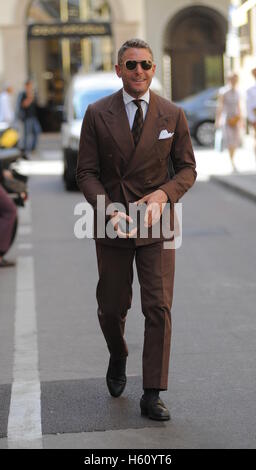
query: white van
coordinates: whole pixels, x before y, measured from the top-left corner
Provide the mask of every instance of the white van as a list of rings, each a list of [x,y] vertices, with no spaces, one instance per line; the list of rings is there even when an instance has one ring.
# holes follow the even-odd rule
[[[73,189],[76,185],[76,173],[77,159],[82,121],[88,105],[98,100],[119,90],[122,86],[122,80],[113,72],[99,72],[91,74],[78,74],[74,76],[68,88],[64,105],[63,120],[61,128],[61,136],[64,164],[64,178],[66,189]],[[157,93],[162,95],[162,86],[156,77],[154,77],[150,88]]]

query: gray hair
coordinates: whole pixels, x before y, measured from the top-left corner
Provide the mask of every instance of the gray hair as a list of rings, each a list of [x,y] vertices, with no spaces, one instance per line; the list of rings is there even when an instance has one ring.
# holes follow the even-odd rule
[[[127,41],[122,45],[118,52],[118,62],[119,66],[122,62],[122,59],[124,54],[128,49],[133,48],[143,49],[147,49],[151,55],[153,61],[153,53],[148,43],[140,39],[135,38]]]

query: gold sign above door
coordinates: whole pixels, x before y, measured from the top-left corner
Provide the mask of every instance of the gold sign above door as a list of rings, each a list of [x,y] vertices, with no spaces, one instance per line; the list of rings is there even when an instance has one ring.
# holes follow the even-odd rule
[[[47,24],[34,24],[28,26],[28,38],[32,39],[41,38],[63,38],[98,36],[111,36],[111,27],[110,23],[104,22],[82,22],[72,23],[67,23]]]

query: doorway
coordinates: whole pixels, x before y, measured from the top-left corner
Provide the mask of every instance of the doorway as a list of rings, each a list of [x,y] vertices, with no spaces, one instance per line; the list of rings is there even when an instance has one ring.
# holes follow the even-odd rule
[[[169,23],[166,29],[164,37],[164,55],[170,58],[171,72],[171,80],[170,87],[172,101],[179,101],[190,95],[195,94],[207,88],[222,86],[224,78],[224,72],[223,57],[225,50],[227,23],[224,17],[214,10],[207,7],[199,6],[184,9],[175,16]]]

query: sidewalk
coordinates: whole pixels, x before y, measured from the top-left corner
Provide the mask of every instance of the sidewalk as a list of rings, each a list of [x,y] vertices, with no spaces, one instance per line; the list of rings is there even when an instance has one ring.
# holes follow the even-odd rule
[[[235,163],[237,168],[237,172],[233,172],[229,156],[227,150],[220,153],[217,152],[213,149],[207,150],[200,148],[195,148],[195,154],[197,163],[198,179],[200,181],[210,180],[256,202],[256,160],[254,155],[253,142],[252,136],[248,135],[244,137],[244,144],[242,148],[238,149],[235,155]]]
[[[256,171],[255,173],[241,174],[236,174],[225,176],[212,176],[211,179],[212,181],[238,193],[256,202]]]

